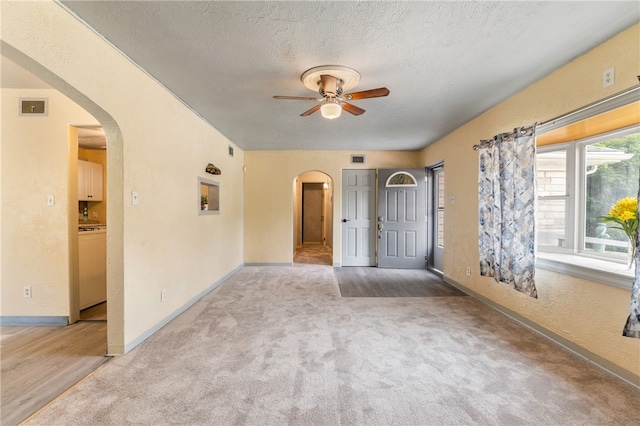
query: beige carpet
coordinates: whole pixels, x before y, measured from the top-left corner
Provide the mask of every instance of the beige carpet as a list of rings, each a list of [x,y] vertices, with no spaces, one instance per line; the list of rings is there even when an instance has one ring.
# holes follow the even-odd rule
[[[635,425],[640,423],[640,391],[562,349],[470,297],[406,298],[340,298],[331,266],[296,265],[291,267],[246,267],[127,355],[115,358],[30,419],[29,424],[48,425],[88,424],[92,425],[157,424],[260,425],[600,425]]]

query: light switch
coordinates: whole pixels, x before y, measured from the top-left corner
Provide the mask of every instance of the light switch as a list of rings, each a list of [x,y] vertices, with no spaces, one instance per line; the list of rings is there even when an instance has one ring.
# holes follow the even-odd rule
[[[137,191],[132,191],[131,194],[131,201],[132,205],[138,205],[138,195]]]
[[[47,206],[54,206],[55,204],[55,196],[50,194],[51,195],[47,195]]]

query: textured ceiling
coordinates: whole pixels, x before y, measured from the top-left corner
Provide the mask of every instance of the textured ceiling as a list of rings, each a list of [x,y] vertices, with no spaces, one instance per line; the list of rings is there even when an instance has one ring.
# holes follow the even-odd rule
[[[347,150],[409,150],[422,148],[640,20],[640,8],[637,2],[364,2],[124,1],[61,1],[63,5],[89,25],[240,147],[249,150],[312,149]],[[324,120],[318,112],[305,118],[298,115],[315,105],[312,101],[273,100],[272,95],[316,96],[300,82],[300,75],[310,67],[329,64],[343,65],[357,69],[363,77],[353,92],[385,86],[391,91],[389,97],[353,101],[367,112],[359,117],[345,113],[336,120]],[[598,74],[605,70],[584,70]]]

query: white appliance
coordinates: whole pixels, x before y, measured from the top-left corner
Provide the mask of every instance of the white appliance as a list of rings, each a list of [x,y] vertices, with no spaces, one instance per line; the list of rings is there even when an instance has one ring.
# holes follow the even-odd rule
[[[101,224],[96,225],[80,225],[78,229],[79,267],[79,306],[80,310],[90,307],[103,302],[107,300],[106,283],[106,226]]]

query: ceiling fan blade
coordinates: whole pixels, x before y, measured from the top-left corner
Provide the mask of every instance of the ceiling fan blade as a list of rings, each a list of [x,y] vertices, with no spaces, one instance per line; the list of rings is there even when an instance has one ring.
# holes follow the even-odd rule
[[[321,108],[321,104],[319,104],[306,111],[299,115],[302,116],[307,116],[312,114],[317,111]]]
[[[344,103],[342,106],[343,110],[344,110],[352,114],[357,116],[362,114],[366,111],[365,110],[354,105],[348,103]]]
[[[356,92],[344,95],[343,94],[343,98],[347,100],[355,100],[371,98],[382,97],[389,95],[389,90],[385,87],[381,88],[373,89],[364,91]]]
[[[272,97],[276,99],[295,100],[305,100],[318,101],[318,98],[312,97],[304,97],[284,96],[274,96]]]

